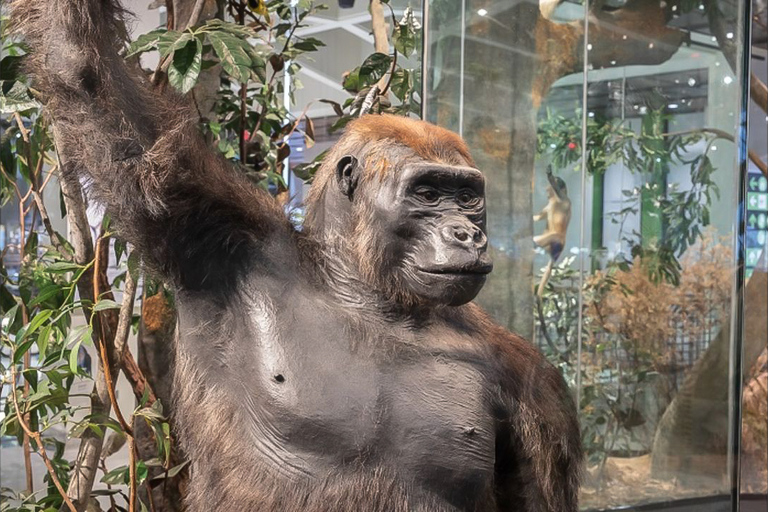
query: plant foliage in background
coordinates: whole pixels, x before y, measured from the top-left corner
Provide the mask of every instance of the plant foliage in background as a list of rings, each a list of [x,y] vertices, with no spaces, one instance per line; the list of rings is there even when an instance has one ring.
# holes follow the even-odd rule
[[[578,271],[572,268],[574,257],[565,258],[554,268],[542,300],[540,325],[546,325],[544,352],[557,362],[572,387],[581,382],[582,433],[591,474],[600,482],[608,457],[617,453],[629,455],[642,446],[648,446],[656,423],[677,389],[675,341],[678,331],[697,339],[709,337],[727,317],[730,276],[727,271],[730,254],[719,241],[704,233],[710,222],[710,207],[720,191],[713,180],[714,168],[708,154],[716,140],[729,137],[715,130],[667,131],[671,116],[660,109],[646,108],[637,129],[595,113],[587,118],[586,172],[594,179],[600,179],[610,166],[621,165],[644,185],[621,191],[623,202],[617,210],[606,212],[605,217],[618,226],[621,249],[606,260],[602,250],[595,254],[597,271],[580,284]],[[581,113],[567,117],[547,111],[539,122],[537,150],[540,157],[547,158],[560,173],[582,171]],[[650,233],[627,227],[632,216],[640,216],[645,208],[657,219],[658,231]],[[670,170],[674,167],[687,169],[690,183],[669,183]],[[580,292],[583,296],[582,359],[577,358]],[[643,392],[661,398],[654,407],[642,402]],[[678,304],[689,304],[684,312]]]
[[[608,120],[597,114],[587,117],[587,173],[596,177],[604,174],[610,165],[619,164],[632,174],[640,176],[643,186],[621,191],[624,198],[621,210],[607,213],[613,223],[621,225],[619,237],[625,249],[616,256],[612,264],[629,264],[637,257],[643,257],[651,279],[678,284],[680,268],[678,257],[701,237],[702,230],[710,224],[710,207],[714,198],[719,198],[719,188],[713,180],[714,169],[709,156],[710,147],[724,134],[709,130],[694,130],[682,132],[669,132],[664,129],[673,117],[660,109],[650,109],[641,117],[639,130],[634,130],[624,123]],[[573,166],[575,171],[580,171],[581,152],[581,115],[567,118],[548,111],[539,126],[537,151],[540,155],[549,157],[554,168],[563,171]],[[642,207],[653,209],[661,229],[657,237],[649,237],[636,230],[625,232],[624,227],[628,216],[640,214]],[[690,186],[667,182],[671,166],[686,167],[690,170]],[[698,147],[705,144],[704,152]]]

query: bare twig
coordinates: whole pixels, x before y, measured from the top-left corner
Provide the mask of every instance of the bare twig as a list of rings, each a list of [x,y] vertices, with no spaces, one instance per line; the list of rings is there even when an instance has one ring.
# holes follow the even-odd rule
[[[129,454],[129,509],[128,507],[129,512],[135,512],[136,508],[136,493],[137,489],[136,482],[136,455],[135,441],[133,435],[127,435],[127,443]],[[133,431],[133,421],[135,417],[132,415],[130,430]]]
[[[735,142],[734,136],[726,131],[714,128],[702,128],[696,129],[664,133],[661,136],[667,137],[692,134],[697,133],[709,133],[719,138],[727,140],[731,142]],[[748,150],[748,157],[763,174],[768,177],[768,167],[753,150]]]
[[[768,113],[768,86],[764,83],[752,72],[750,79],[750,90],[751,98],[764,112]]]
[[[538,295],[536,297],[537,311],[541,330],[546,342],[552,351],[565,363],[569,363],[569,361],[565,354],[561,351],[550,337],[544,317],[542,301],[544,299]]]
[[[67,253],[65,247],[61,244],[57,235],[51,223],[48,213],[41,195],[41,191],[50,178],[53,174],[54,167],[49,174],[42,186],[38,187],[36,178],[31,183],[32,195],[43,224],[52,244],[56,249],[60,253],[63,255]],[[40,158],[40,162],[42,162],[42,158]]]
[[[193,10],[188,21],[187,20],[186,29],[190,28],[197,24],[200,18],[205,2],[205,0],[196,0]]]
[[[108,337],[104,325],[103,319],[99,313],[95,311],[94,316],[98,321],[98,326],[101,332],[97,337],[99,341],[99,352],[110,401],[118,421],[128,437],[131,438],[133,434],[132,428],[125,419],[121,411],[115,395],[114,386],[114,380],[112,374],[112,366],[117,367],[117,363],[119,359],[114,363],[111,362],[107,345],[107,341]],[[109,245],[108,243],[109,237],[102,236],[97,239],[95,253],[94,272],[97,276],[101,274],[106,267],[107,262],[103,257],[108,250]],[[99,302],[101,296],[99,279],[94,277],[93,284],[94,306]]]
[[[13,185],[16,194],[19,201],[19,222],[20,226],[19,257],[23,263],[25,255],[24,256],[26,242],[25,237],[26,228],[25,223],[25,203],[29,195],[28,191],[26,195],[22,196],[20,189],[16,183],[16,180],[6,176]],[[31,493],[34,491],[34,481],[31,463],[31,452],[30,435],[25,427],[22,443],[27,490]],[[18,112],[14,112],[14,117],[24,140],[26,144],[27,161],[27,165],[31,165],[31,148],[29,142],[29,133],[24,125],[21,117]],[[26,324],[29,320],[26,304],[22,301],[21,306],[23,324]],[[31,362],[29,351],[26,351],[23,357],[23,364],[25,369],[29,367]],[[23,398],[29,396],[29,383],[25,378],[23,389]],[[19,417],[20,423],[27,424],[30,419],[29,413],[25,413],[23,420]],[[34,228],[34,217],[31,224]],[[15,386],[15,375],[14,375],[13,385]],[[12,370],[15,374],[15,365]],[[34,181],[34,176],[32,176],[32,181]],[[16,406],[18,416],[18,406]]]
[[[114,352],[116,361],[123,361],[127,344],[127,340],[129,335],[133,313],[136,290],[136,282],[129,269],[126,273],[124,290],[123,291],[123,301],[121,305],[114,344]]]
[[[31,430],[20,411],[18,401],[15,390],[16,378],[16,367],[13,363],[10,369],[12,386],[11,395],[16,417],[25,434],[29,438],[34,439],[37,447],[37,452],[42,458],[48,471],[50,477],[65,503],[71,512],[77,512],[77,510],[67,494],[57,476],[54,468],[48,456],[39,432]]]
[[[23,120],[18,112],[14,112],[13,116],[16,121],[21,133],[24,142],[29,143],[29,130],[23,125]]]

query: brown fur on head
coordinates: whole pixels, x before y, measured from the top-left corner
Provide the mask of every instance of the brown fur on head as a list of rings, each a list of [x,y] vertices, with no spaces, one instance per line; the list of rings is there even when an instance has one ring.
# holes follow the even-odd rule
[[[337,164],[346,154],[356,158],[362,171],[358,188],[364,191],[394,177],[408,164],[430,162],[446,165],[475,167],[474,162],[463,139],[453,132],[421,120],[388,114],[376,115],[370,114],[351,122],[342,137],[329,152],[316,175],[306,202],[306,225],[315,237],[322,238],[331,246],[343,244],[346,255],[350,256],[359,274],[365,282],[400,302],[411,302],[402,296],[398,273],[385,273],[387,258],[401,256],[387,254],[387,250],[377,233],[375,213],[363,199],[346,218],[339,209],[335,192]]]
[[[398,172],[406,163],[423,160],[452,165],[462,165],[475,166],[466,144],[462,138],[453,132],[424,121],[389,114],[375,115],[370,114],[353,121],[347,127],[345,133],[329,152],[317,173],[306,203],[308,224],[318,216],[330,182],[333,180],[337,162],[345,155],[354,155],[364,168],[363,181],[376,177],[383,179],[390,173]]]

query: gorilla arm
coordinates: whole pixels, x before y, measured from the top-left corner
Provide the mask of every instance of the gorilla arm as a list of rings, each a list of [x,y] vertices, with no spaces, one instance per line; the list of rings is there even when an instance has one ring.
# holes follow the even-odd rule
[[[52,116],[64,179],[89,181],[89,193],[106,206],[124,238],[136,246],[150,266],[178,284],[193,289],[218,284],[231,273],[231,267],[222,264],[238,258],[245,263],[247,242],[278,232],[289,234],[291,229],[279,206],[263,191],[257,190],[208,147],[182,100],[174,94],[161,94],[151,88],[144,77],[129,70],[119,52],[125,42],[124,12],[116,0],[16,0],[12,5],[12,18],[33,50],[26,65]]]
[[[553,512],[577,512],[579,483],[583,456],[577,415],[573,400],[559,371],[547,361],[535,347],[526,341],[499,328],[492,335],[496,340],[497,356],[505,367],[501,383],[502,421],[500,440],[497,444],[497,493],[500,511]]]

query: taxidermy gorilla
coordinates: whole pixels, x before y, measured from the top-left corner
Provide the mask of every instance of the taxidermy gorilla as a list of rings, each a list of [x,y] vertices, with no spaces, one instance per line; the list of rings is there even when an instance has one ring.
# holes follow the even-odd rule
[[[581,450],[575,409],[560,373],[530,344],[500,327],[472,303],[492,267],[486,250],[484,180],[460,137],[424,122],[388,116],[368,116],[355,122],[329,154],[311,189],[303,231],[294,230],[281,208],[268,194],[256,188],[205,144],[190,113],[175,96],[153,91],[142,77],[130,73],[118,52],[123,42],[123,12],[113,0],[17,0],[13,15],[34,52],[27,66],[54,120],[65,180],[88,179],[92,196],[105,204],[126,239],[138,249],[152,269],[175,286],[178,314],[175,383],[178,436],[192,461],[188,505],[192,511],[486,511],[551,512],[576,511]]]

